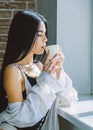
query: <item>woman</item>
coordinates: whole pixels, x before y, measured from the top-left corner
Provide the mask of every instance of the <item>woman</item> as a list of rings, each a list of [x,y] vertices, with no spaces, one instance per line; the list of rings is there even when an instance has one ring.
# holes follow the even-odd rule
[[[0,97],[1,95],[0,102],[0,124],[1,122],[0,128],[4,129],[5,130],[7,129],[12,130],[18,129],[19,130],[40,130],[45,128],[41,127],[45,125],[46,118],[49,117],[49,113],[55,101],[57,96],[56,96],[58,92],[63,91],[62,74],[62,65],[64,58],[62,54],[61,49],[59,51],[53,58],[51,58],[49,53],[48,53],[43,65],[40,61],[41,57],[44,52],[46,46],[47,38],[47,23],[44,17],[39,14],[35,12],[25,11],[19,11],[14,17],[11,24],[8,36],[7,46],[1,70],[1,84],[0,93],[1,91]],[[56,69],[55,63],[56,64],[58,64]],[[39,60],[37,56],[41,56],[39,58]],[[72,92],[76,93],[76,90]],[[73,88],[72,85],[71,88]]]

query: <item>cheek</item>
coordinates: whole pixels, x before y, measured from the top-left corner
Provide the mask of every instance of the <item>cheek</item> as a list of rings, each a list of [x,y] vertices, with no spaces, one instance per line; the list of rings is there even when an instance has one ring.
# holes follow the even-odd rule
[[[40,49],[41,44],[40,43],[38,40],[35,45],[35,49]]]
[[[34,52],[38,54],[39,53],[43,51],[42,45],[42,41],[41,43],[39,39],[35,44],[34,48]]]
[[[42,39],[37,39],[36,43],[35,44],[36,48],[39,49],[41,48],[42,44]]]

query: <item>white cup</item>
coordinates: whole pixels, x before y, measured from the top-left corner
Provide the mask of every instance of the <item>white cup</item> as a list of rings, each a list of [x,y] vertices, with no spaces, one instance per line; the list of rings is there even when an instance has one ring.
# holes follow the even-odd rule
[[[47,54],[49,50],[50,53],[51,58],[52,57],[58,53],[59,49],[60,46],[57,44],[55,45],[50,45],[46,46],[45,50]]]

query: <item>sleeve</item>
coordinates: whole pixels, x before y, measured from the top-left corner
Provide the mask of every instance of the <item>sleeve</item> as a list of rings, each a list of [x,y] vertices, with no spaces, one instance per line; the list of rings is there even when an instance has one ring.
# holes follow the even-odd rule
[[[46,72],[42,72],[38,78],[37,80],[37,84],[32,87],[32,88],[27,96],[26,100],[22,102],[10,103],[8,103],[8,106],[4,112],[0,113],[0,118],[1,122],[4,121],[5,121],[11,124],[20,128],[23,127],[27,127],[35,125],[41,119],[45,116],[47,112],[51,107],[51,106],[55,100],[56,96],[56,92],[60,91],[61,87],[59,83],[51,76],[47,73]]]
[[[62,68],[60,77],[58,81],[59,83],[62,87],[62,91],[58,93],[57,94],[58,98],[59,96],[60,104],[58,105],[69,107],[74,103],[76,103],[78,100],[78,93],[74,87],[73,86],[71,78],[70,78],[66,72],[65,73],[63,69]]]

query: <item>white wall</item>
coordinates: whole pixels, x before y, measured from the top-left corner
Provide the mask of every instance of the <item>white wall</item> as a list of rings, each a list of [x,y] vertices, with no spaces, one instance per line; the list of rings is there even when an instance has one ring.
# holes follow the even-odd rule
[[[90,94],[91,92],[91,0],[58,0],[57,3],[57,43],[61,44],[64,53],[66,58],[64,62],[64,67],[67,73],[69,74],[73,81],[73,84],[80,94]]]
[[[92,95],[93,93],[93,48],[92,50]],[[92,27],[92,35],[91,33],[92,37],[92,49],[93,47],[93,13],[91,13],[92,17],[91,20],[92,18],[91,22],[92,21],[91,27],[92,25],[91,29]],[[93,12],[93,0],[91,0],[91,7],[92,7],[91,11]]]

